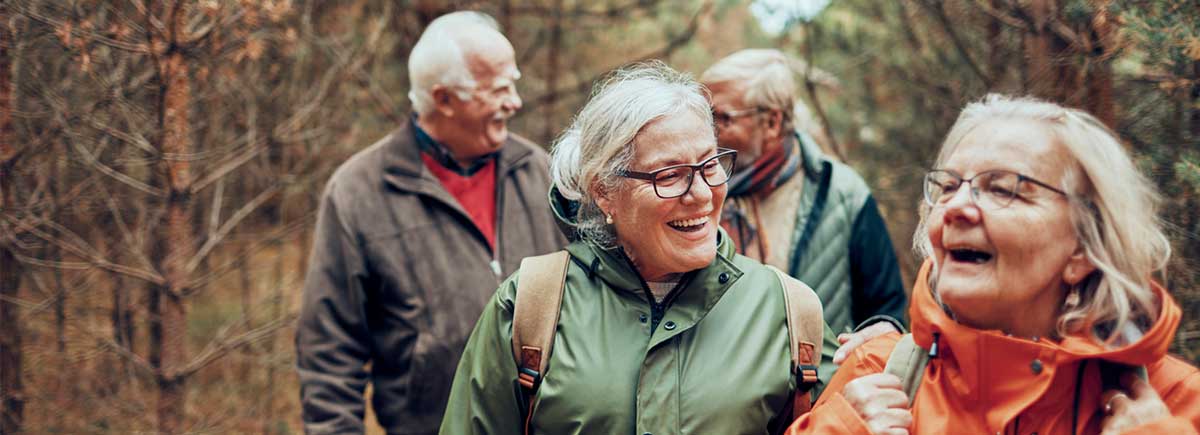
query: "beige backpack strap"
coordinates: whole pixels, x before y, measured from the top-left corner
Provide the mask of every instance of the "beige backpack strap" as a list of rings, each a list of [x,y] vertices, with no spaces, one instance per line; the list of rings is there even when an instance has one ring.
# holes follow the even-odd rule
[[[566,274],[570,256],[566,250],[540,256],[528,257],[522,260],[518,278],[512,333],[513,354],[518,368],[518,380],[523,388],[530,415],[532,415],[532,401],[546,368],[553,343],[558,322]]]
[[[811,390],[818,384],[818,368],[820,361],[820,347],[823,341],[824,331],[823,309],[819,297],[811,288],[802,282],[791,277],[775,267],[770,267],[778,277],[784,290],[789,338],[793,372],[796,377],[796,388],[792,402],[792,419],[798,418],[811,409]]]
[[[904,335],[893,349],[887,361],[884,372],[895,375],[901,379],[903,390],[909,399],[909,406],[911,407],[920,384],[926,367],[930,358],[928,352],[916,344],[911,333]]]

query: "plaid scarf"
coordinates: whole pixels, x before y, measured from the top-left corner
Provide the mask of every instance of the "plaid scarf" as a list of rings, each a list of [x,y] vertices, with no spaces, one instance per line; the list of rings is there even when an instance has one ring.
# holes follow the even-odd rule
[[[728,200],[724,206],[721,223],[733,240],[740,254],[753,257],[761,261],[766,261],[767,250],[766,241],[758,237],[762,224],[758,219],[757,201],[749,196],[763,198],[769,196],[774,190],[797,174],[802,158],[795,136],[788,136],[782,145],[772,152],[762,156],[753,164],[735,173],[729,181],[728,197],[732,199],[749,198],[749,201]],[[747,250],[752,244],[758,249],[757,256]],[[739,205],[747,204],[755,210],[743,210]]]

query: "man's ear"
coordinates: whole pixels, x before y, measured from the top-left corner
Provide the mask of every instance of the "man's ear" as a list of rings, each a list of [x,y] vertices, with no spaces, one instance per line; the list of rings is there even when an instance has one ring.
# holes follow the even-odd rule
[[[1071,286],[1076,285],[1096,270],[1095,265],[1089,260],[1083,247],[1079,246],[1074,253],[1070,256],[1066,265],[1063,270],[1062,278],[1065,283]]]
[[[783,127],[782,123],[783,115],[782,111],[774,109],[768,109],[763,119],[766,129],[768,139],[772,139],[786,135],[786,132],[782,131]]]
[[[439,84],[433,86],[431,93],[434,105],[434,110],[443,116],[448,117],[453,116],[455,111],[453,101],[455,97],[449,88]]]

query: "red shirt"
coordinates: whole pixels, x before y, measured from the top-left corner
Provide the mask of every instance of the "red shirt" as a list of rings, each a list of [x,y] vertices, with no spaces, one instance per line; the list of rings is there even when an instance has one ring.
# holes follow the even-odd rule
[[[491,159],[482,167],[470,175],[465,176],[443,166],[427,153],[422,152],[421,156],[426,167],[431,171],[444,187],[460,204],[476,226],[485,237],[490,248],[495,251],[495,224],[496,218],[495,191],[495,177],[496,159]]]

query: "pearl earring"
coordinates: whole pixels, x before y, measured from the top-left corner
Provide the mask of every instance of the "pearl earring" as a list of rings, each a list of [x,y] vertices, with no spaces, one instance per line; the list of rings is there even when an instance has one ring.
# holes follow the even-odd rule
[[[613,220],[611,216],[611,215],[606,214],[606,224],[612,225],[614,221]]]

